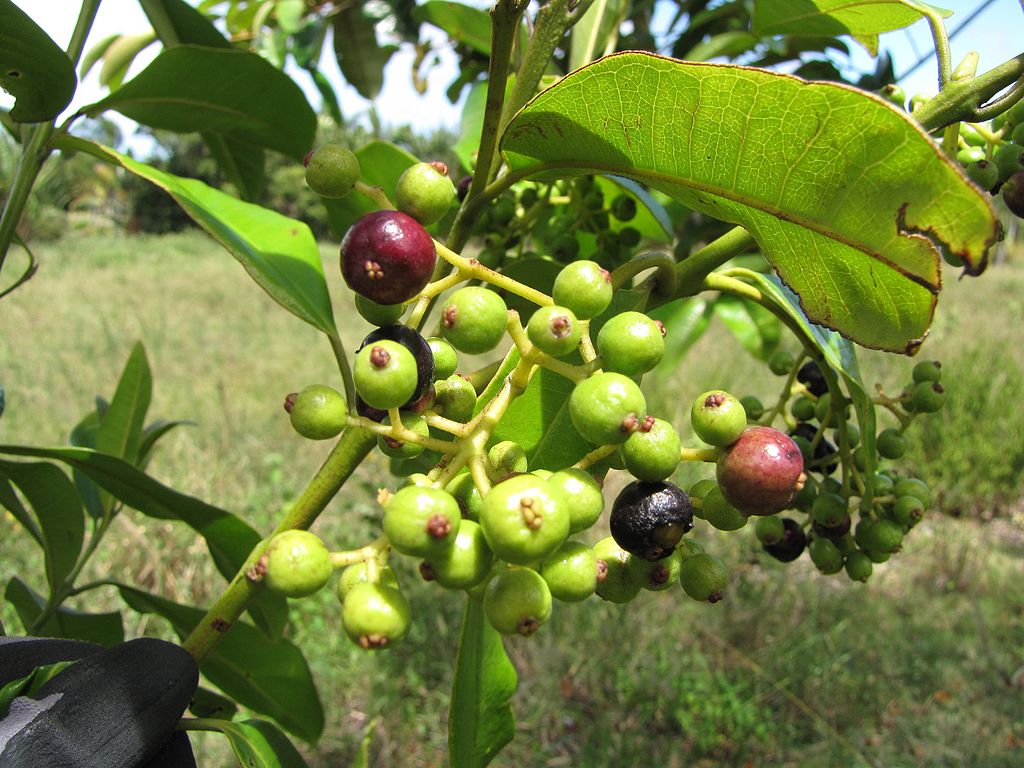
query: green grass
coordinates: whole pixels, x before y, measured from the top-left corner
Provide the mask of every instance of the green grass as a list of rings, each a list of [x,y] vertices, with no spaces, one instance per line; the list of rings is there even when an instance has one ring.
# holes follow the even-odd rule
[[[950,406],[910,430],[910,465],[935,486],[941,507],[962,519],[934,515],[912,533],[905,551],[880,568],[867,586],[816,574],[806,561],[785,568],[760,554],[749,531],[720,535],[702,526],[694,534],[733,564],[729,599],[716,606],[695,604],[679,591],[644,595],[629,605],[558,605],[549,625],[533,638],[507,644],[520,674],[517,737],[496,766],[845,766],[1018,766],[1024,761],[1024,690],[1014,675],[1024,664],[1024,530],[1020,515],[1024,411],[1024,351],[1016,338],[1024,316],[1024,270],[1010,265],[963,283],[948,277],[931,337],[921,356],[942,359]],[[196,233],[162,238],[82,238],[42,247],[39,276],[0,303],[0,383],[6,390],[7,410],[0,421],[0,442],[59,445],[98,393],[108,397],[134,341],[144,339],[155,379],[151,417],[193,419],[164,441],[150,471],[173,486],[235,512],[264,532],[303,486],[329,448],[294,436],[281,406],[285,394],[313,382],[340,384],[329,348],[316,332],[275,306],[229,256]],[[319,684],[329,723],[319,746],[306,752],[314,766],[348,766],[368,723],[379,717],[372,753],[374,766],[444,766],[447,701],[462,599],[419,581],[412,562],[395,562],[416,614],[409,639],[388,653],[365,654],[346,640],[331,590],[294,604],[291,636],[304,649]],[[183,527],[122,513],[84,579],[115,577],[184,602],[207,604],[221,587],[204,547]],[[650,409],[682,427],[693,396],[714,386],[773,399],[781,382],[756,365],[726,333],[715,327],[676,370],[659,379]],[[315,527],[336,550],[364,544],[379,530],[374,494],[388,468],[384,458],[372,456]],[[24,575],[41,588],[39,557],[7,519],[0,540],[1,576]],[[912,360],[867,353],[862,358],[867,380],[896,393],[909,378]],[[368,328],[355,315],[336,276],[335,249],[325,247],[324,258],[346,342],[353,347]],[[232,764],[217,736],[199,739],[204,767]],[[126,613],[126,632],[170,635],[161,621]],[[95,592],[89,608],[122,607],[114,593]],[[6,604],[0,617],[11,632],[21,628]],[[687,478],[708,469],[686,468]]]

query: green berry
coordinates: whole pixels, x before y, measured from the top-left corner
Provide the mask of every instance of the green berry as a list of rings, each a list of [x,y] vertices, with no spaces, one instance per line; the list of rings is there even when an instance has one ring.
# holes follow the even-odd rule
[[[566,602],[577,602],[585,599],[594,593],[597,585],[598,563],[593,549],[579,542],[570,540],[565,542],[544,560],[540,573],[547,584],[553,597]]]
[[[336,592],[339,601],[343,602],[347,595],[355,585],[369,582],[368,570],[366,562],[361,562],[345,567],[342,571],[337,582]],[[377,567],[377,582],[385,586],[399,588],[397,577],[393,569],[387,565],[382,565]]]
[[[774,374],[778,376],[788,375],[792,370],[795,365],[795,359],[792,354],[785,350],[778,349],[769,357],[767,362],[769,370]]]
[[[900,479],[895,483],[894,492],[897,496],[912,496],[920,500],[926,508],[931,504],[931,493],[927,484],[923,481],[917,478],[911,478],[909,477]]]
[[[427,342],[434,359],[434,377],[435,381],[446,379],[456,373],[458,365],[458,356],[454,347],[441,337],[428,337]]]
[[[926,381],[937,382],[941,380],[941,363],[938,361],[922,361],[914,366],[912,373],[912,379],[915,384]]]
[[[462,520],[453,545],[444,551],[424,561],[421,565],[421,573],[427,573],[443,587],[451,589],[469,589],[481,583],[489,574],[493,561],[493,556],[479,525],[472,520]]]
[[[631,566],[633,556],[618,545],[611,536],[597,542],[594,546],[594,552],[598,562],[598,582],[595,590],[596,594],[604,600],[615,603],[626,603],[633,599],[642,590],[642,584],[638,577],[637,569]]]
[[[634,198],[625,194],[621,194],[612,200],[610,208],[612,214],[617,220],[625,222],[630,221],[636,216],[637,210],[637,205]]]
[[[640,231],[633,227],[628,226],[622,228],[618,233],[619,245],[625,248],[632,248],[639,244],[642,238]]]
[[[803,396],[798,396],[792,403],[790,407],[791,414],[799,421],[804,422],[812,421],[815,417],[816,413],[815,401]]]
[[[849,518],[849,508],[847,500],[840,494],[832,492],[825,492],[817,496],[812,503],[811,512],[814,521],[827,528],[833,528],[842,524]]]
[[[446,485],[445,490],[452,494],[459,506],[462,517],[478,522],[483,503],[483,499],[471,475],[467,470],[458,475]]]
[[[994,163],[983,159],[967,165],[966,170],[969,179],[977,185],[983,190],[987,191],[993,188],[997,184],[999,173],[998,169]]]
[[[703,498],[701,509],[705,520],[718,530],[729,531],[739,530],[746,525],[748,518],[726,500],[718,486],[708,492]]]
[[[900,85],[890,83],[884,86],[877,93],[888,102],[901,109],[905,109],[906,99],[906,95],[904,90]]]
[[[442,335],[458,350],[470,354],[480,354],[494,348],[502,340],[508,320],[507,307],[499,295],[493,291],[482,287],[468,286],[454,291],[445,304],[441,314]]]
[[[461,376],[456,374],[435,383],[434,387],[435,395],[434,409],[440,415],[453,421],[464,423],[471,419],[477,402],[477,395],[471,383]]]
[[[637,376],[654,368],[663,356],[665,347],[663,327],[643,313],[632,311],[627,311],[614,316],[602,326],[597,336],[596,342],[604,370],[623,374],[627,376]]]
[[[846,426],[848,445],[852,448],[857,446],[860,441],[860,430],[858,425],[852,421],[848,421],[845,426]]]
[[[285,407],[289,414],[292,427],[305,438],[316,440],[328,439],[337,436],[345,426],[348,413],[344,396],[331,387],[324,385],[310,385],[297,394],[291,394],[286,398]]]
[[[350,194],[361,173],[358,159],[351,151],[338,145],[328,144],[317,149],[308,156],[305,173],[306,183],[315,193],[324,198],[341,198]]]
[[[903,537],[903,531],[899,524],[892,520],[884,519],[873,520],[869,518],[863,518],[858,523],[855,530],[855,539],[859,547],[869,552],[885,554],[890,554],[899,550]]]
[[[593,444],[598,445],[622,443],[643,424],[646,417],[646,402],[638,385],[626,376],[612,372],[603,372],[592,376],[576,384],[570,397],[569,408],[572,423],[583,438]]]
[[[674,550],[671,554],[661,559],[652,562],[634,558],[631,563],[631,567],[637,570],[636,578],[641,581],[642,588],[651,591],[664,591],[670,589],[679,581],[683,559],[678,550]]]
[[[918,523],[922,519],[925,509],[924,503],[919,499],[913,496],[907,495],[903,496],[898,496],[893,503],[892,510],[893,519],[903,527],[908,528],[912,527]]]
[[[346,633],[353,642],[367,650],[378,650],[388,647],[401,640],[406,634],[410,625],[410,610],[408,602],[400,590],[378,583],[356,584],[347,594],[342,609],[342,622]]]
[[[832,408],[831,397],[830,393],[825,393],[819,397],[815,405],[815,418],[823,425],[828,424],[831,414]]]
[[[864,553],[858,550],[854,550],[846,555],[845,568],[847,574],[851,580],[865,582],[869,579],[873,570],[872,560]]]
[[[609,272],[593,261],[576,261],[569,264],[560,271],[553,284],[552,297],[555,303],[572,311],[578,319],[584,320],[599,316],[611,303],[613,291]]]
[[[541,351],[554,357],[562,357],[576,350],[582,337],[582,326],[570,309],[556,305],[542,307],[536,310],[531,317],[527,326],[527,334],[531,342]]]
[[[402,303],[394,304],[379,304],[357,293],[355,297],[355,306],[358,313],[368,322],[379,327],[394,325],[398,322],[405,310],[406,305]]]
[[[324,586],[333,572],[329,551],[318,536],[306,530],[289,530],[276,535],[269,543],[261,561],[264,572],[264,581],[268,589],[288,597],[298,598],[313,594]]]
[[[411,216],[426,226],[439,221],[448,211],[455,198],[456,191],[453,183],[448,175],[448,168],[441,162],[430,163],[421,162],[411,166],[402,173],[397,182],[395,194],[395,204],[397,209]]]
[[[876,497],[888,495],[893,493],[894,485],[894,481],[889,475],[879,472],[872,477],[870,482],[873,494]]]
[[[492,483],[499,483],[513,475],[528,472],[528,465],[525,451],[519,444],[512,441],[501,441],[493,446],[488,450],[485,468],[488,476]]]
[[[723,599],[728,579],[728,573],[724,562],[719,558],[707,553],[699,553],[689,558],[683,562],[680,571],[680,583],[687,595],[697,601],[717,602]]]
[[[959,149],[956,156],[959,163],[966,168],[971,165],[980,161],[984,161],[985,157],[985,148],[976,146],[971,146]]]
[[[578,255],[580,248],[579,242],[574,234],[569,233],[565,233],[556,238],[551,244],[550,250],[553,257],[559,261],[564,262],[572,261]]]
[[[681,446],[678,434],[669,422],[648,416],[636,432],[632,433],[621,446],[620,450],[625,467],[637,480],[652,481],[664,480],[672,475],[679,463]]]
[[[697,554],[704,552],[704,547],[696,540],[685,537],[679,542],[675,551],[679,554],[681,563]]]
[[[356,389],[361,398],[371,407],[383,410],[400,407],[406,403],[416,391],[418,380],[418,370],[416,361],[412,353],[398,342],[382,339],[366,346],[357,353],[353,372]]]
[[[763,404],[760,399],[752,395],[748,395],[740,398],[740,403],[743,407],[749,420],[758,420],[763,414],[765,409]]]
[[[492,487],[483,498],[480,521],[485,537],[496,556],[511,563],[528,565],[543,559],[556,549],[568,536],[570,518],[567,504],[558,488],[536,476],[525,474],[514,476]]]
[[[1024,99],[1017,98],[1019,99],[1004,113],[1006,121],[1010,124],[1016,126],[1024,123]],[[992,129],[995,129],[994,124]]]
[[[772,545],[781,541],[785,533],[785,527],[780,517],[773,516],[759,517],[755,525],[755,534],[759,541],[764,545]]]
[[[604,497],[600,485],[587,471],[576,468],[567,468],[553,473],[547,481],[561,492],[570,513],[570,535],[589,529],[599,519],[604,507]]]
[[[997,168],[999,180],[1005,182],[1013,175],[1018,172],[1024,170],[1024,146],[1013,143],[1007,143],[998,148],[993,155],[993,161]]]
[[[386,503],[383,521],[384,532],[392,547],[400,553],[422,558],[428,558],[443,551],[452,545],[457,535],[461,519],[459,507],[453,496],[445,491],[429,487],[407,486],[394,493]]]
[[[837,573],[844,568],[844,556],[835,543],[827,538],[815,537],[811,542],[808,548],[811,559],[820,572],[827,574]]]
[[[691,500],[694,516],[704,520],[704,515],[702,507],[704,498],[710,493],[718,489],[717,482],[709,478],[705,478],[696,481],[691,485],[687,492]]]
[[[413,442],[403,442],[389,436],[378,435],[377,441],[379,449],[386,455],[390,457],[404,459],[414,458],[424,451],[424,447]],[[414,413],[401,413],[402,423],[404,427],[419,436],[425,438],[429,437],[429,427],[423,417]],[[390,418],[386,418],[383,423],[390,426]]]
[[[552,595],[544,579],[535,571],[525,568],[509,568],[496,575],[487,586],[484,597],[484,612],[491,625],[500,633],[510,635],[515,634],[530,636],[549,618],[552,607]]]
[[[694,431],[700,439],[711,445],[723,447],[730,445],[740,437],[746,428],[747,422],[747,415],[740,401],[727,392],[720,390],[713,390],[701,394],[694,402],[691,408],[691,423]]]
[[[915,385],[912,391],[912,400],[916,411],[923,413],[933,413],[939,411],[945,403],[946,397],[946,393],[942,385],[937,382],[922,382]]]
[[[1020,146],[1024,146],[1024,122],[1018,121],[1013,130],[1011,137],[1012,142]]]
[[[898,429],[892,428],[887,428],[878,434],[876,441],[876,448],[879,455],[884,458],[893,460],[901,458],[907,450],[906,441],[902,434]]]

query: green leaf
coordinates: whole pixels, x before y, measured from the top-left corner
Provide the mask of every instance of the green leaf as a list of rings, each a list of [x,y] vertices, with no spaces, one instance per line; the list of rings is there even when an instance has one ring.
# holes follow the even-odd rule
[[[237,712],[238,708],[233,701],[209,689],[200,686],[195,692],[189,705],[189,712],[199,718],[213,718],[225,720],[231,720]]]
[[[464,169],[468,173],[472,171],[476,164],[476,157],[479,147],[486,105],[487,83],[476,83],[471,88],[464,104],[460,120],[460,136],[452,149]]]
[[[203,132],[203,138],[219,167],[244,200],[257,201],[266,190],[266,179],[265,166],[266,152],[262,147],[237,139],[211,132]]]
[[[452,40],[459,42],[480,53],[489,55],[491,47],[491,19],[485,11],[461,3],[442,0],[430,0],[412,11],[413,19],[420,23],[429,23],[445,31]]]
[[[176,427],[184,425],[195,426],[195,422],[188,420],[159,420],[148,425],[143,429],[139,452],[138,467],[145,468],[154,451],[157,442]]]
[[[51,120],[61,113],[73,97],[77,84],[74,67],[65,52],[26,14],[10,0],[0,0],[0,87],[17,100],[8,115],[17,122],[41,122]]]
[[[333,16],[333,39],[335,54],[341,71],[346,81],[354,87],[361,96],[372,101],[379,94],[383,84],[384,68],[393,53],[397,50],[397,46],[378,46],[375,30],[376,22],[365,15],[362,4],[354,3],[342,6]]]
[[[7,509],[14,518],[33,538],[41,548],[45,547],[43,536],[38,525],[30,513],[22,504],[9,480],[5,477],[0,477],[0,505]]]
[[[102,492],[98,486],[78,469],[72,468],[72,477],[80,498],[87,513],[92,519],[101,519],[104,514],[104,504]],[[71,446],[96,449],[96,441],[101,417],[98,409],[86,415],[72,430],[69,437],[69,442]]]
[[[10,681],[0,689],[0,721],[4,718],[12,701],[19,696],[30,696],[52,678],[74,663],[71,659],[37,666],[26,676]]]
[[[138,463],[143,425],[151,401],[152,378],[144,347],[141,342],[136,342],[123,371],[116,390],[108,408],[101,421],[96,436],[96,451],[119,457],[134,465]]]
[[[139,54],[158,39],[153,31],[128,35],[121,35],[108,46],[102,55],[103,63],[99,76],[100,85],[114,91],[120,87],[131,65]]]
[[[417,158],[408,152],[390,143],[378,140],[373,140],[355,152],[360,164],[361,180],[368,185],[381,187],[389,198],[393,199],[398,178],[409,167],[418,162]],[[367,213],[377,209],[376,204],[363,195],[353,194],[341,199],[322,199],[328,215],[332,231],[339,240],[356,220]]]
[[[632,177],[698,211],[747,228],[784,281],[800,295],[803,309],[814,322],[833,328],[864,346],[912,353],[928,330],[940,284],[938,244],[961,258],[969,275],[985,269],[988,248],[998,237],[998,223],[987,195],[966,181],[962,173],[909,117],[872,95],[835,83],[809,83],[794,77],[744,67],[687,63],[640,52],[610,56],[567,76],[532,100],[511,122],[500,144],[511,170],[519,175],[552,178],[589,171]],[[644,93],[644,99],[623,99],[623,93]]]
[[[51,591],[57,590],[74,567],[82,548],[85,530],[83,509],[74,485],[65,473],[53,464],[42,462],[27,463],[0,461],[0,477],[5,478],[20,490],[34,513],[42,535],[46,575]]]
[[[373,735],[376,728],[379,723],[379,718],[374,718],[366,728],[360,744],[359,750],[355,759],[349,768],[369,768],[370,750]]]
[[[95,116],[108,109],[113,109],[145,125],[177,132],[211,131],[277,151],[297,159],[302,158],[312,145],[316,128],[316,118],[300,88],[287,76],[257,55],[240,50],[182,45],[164,51],[143,71],[108,97],[84,109],[85,114]]]
[[[165,45],[169,46],[180,43],[213,47],[230,48],[231,44],[203,14],[182,0],[140,0],[140,4],[155,30],[159,33]],[[165,39],[173,34],[174,40]]]
[[[251,719],[243,722],[234,722],[226,720],[205,720],[202,724],[205,730],[214,730],[223,733],[228,739],[233,752],[240,765],[246,768],[308,768],[308,765],[286,736],[275,726],[267,721]]]
[[[581,67],[598,57],[603,53],[610,38],[617,35],[619,26],[623,20],[626,4],[625,0],[595,0],[583,16],[573,25],[570,35],[571,42],[568,67],[570,71]]]
[[[102,613],[85,613],[61,605],[45,623],[31,630],[38,636],[78,639],[93,642],[107,646],[115,645],[124,641],[124,634],[121,613],[117,611]],[[43,610],[46,603],[45,599],[16,577],[12,577],[5,590],[4,597],[15,609],[26,631],[30,630]]]
[[[665,352],[656,372],[672,372],[691,347],[695,344],[708,328],[713,311],[714,301],[710,301],[701,296],[691,296],[660,306],[649,313],[651,318],[662,322],[666,327]]]
[[[751,22],[753,33],[761,37],[785,34],[818,37],[849,34],[863,44],[873,56],[877,54],[879,33],[903,28],[923,18],[919,5],[908,0],[814,0],[755,0]],[[942,17],[949,17],[953,12],[932,6]]]
[[[112,44],[121,37],[119,33],[114,33],[103,38],[98,42],[89,48],[84,54],[79,65],[79,75],[80,79],[84,79],[92,69],[95,64],[102,59]]]
[[[781,322],[769,311],[749,301],[731,296],[720,296],[714,303],[713,312],[729,329],[748,353],[760,360],[766,360],[777,347],[782,333]]]
[[[3,445],[0,450],[4,454],[48,458],[61,461],[78,470],[122,502],[149,517],[164,520],[181,520],[204,538],[217,568],[226,579],[231,579],[238,571],[251,551],[261,539],[258,533],[242,520],[228,512],[164,486],[137,468],[118,458],[83,448],[43,448]],[[249,612],[269,637],[279,637],[287,620],[287,604],[285,598],[265,590],[250,606]],[[2,462],[4,468],[12,463]]]
[[[641,185],[629,178],[614,176],[609,177],[597,176],[595,180],[597,186],[603,191],[605,201],[610,202],[620,194],[626,194],[634,198],[637,204],[637,212],[633,219],[627,222],[621,222],[611,216],[610,229],[617,232],[626,227],[636,228],[644,238],[662,243],[668,243],[672,240],[673,224],[665,208]]]
[[[262,207],[241,201],[193,179],[186,179],[158,170],[98,144],[66,135],[54,143],[63,150],[84,151],[102,160],[119,165],[168,192],[194,220],[237,259],[256,282],[276,301],[299,318],[331,336],[337,333],[319,252],[315,239],[305,224]]]
[[[485,618],[481,599],[468,596],[457,655],[449,716],[449,754],[451,765],[461,768],[484,768],[514,737],[515,725],[510,700],[517,687],[517,674],[506,653],[500,636]]]
[[[269,641],[253,626],[236,621],[223,636],[216,648],[201,665],[201,671],[207,679],[240,704],[272,718],[288,731],[310,742],[315,742],[323,730],[324,714],[309,668],[300,650],[287,640]],[[179,604],[116,582],[108,582],[119,589],[123,598],[134,610],[144,613],[156,613],[169,621],[180,637],[185,638],[204,616],[204,610]]]

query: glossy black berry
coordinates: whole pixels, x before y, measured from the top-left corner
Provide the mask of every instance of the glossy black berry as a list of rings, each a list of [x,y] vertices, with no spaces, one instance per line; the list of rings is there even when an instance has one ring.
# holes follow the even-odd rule
[[[363,340],[358,348],[357,353],[369,345],[382,340],[394,341],[406,348],[413,356],[417,365],[417,382],[415,390],[411,398],[402,407],[410,406],[424,396],[432,386],[434,374],[434,356],[428,341],[416,331],[404,325],[391,325],[379,328],[367,335]]]
[[[781,518],[785,529],[782,537],[777,543],[763,546],[764,551],[776,559],[785,562],[790,562],[798,558],[805,548],[807,543],[807,539],[802,527],[794,520],[790,518]]]
[[[816,361],[809,361],[800,368],[797,374],[797,379],[800,383],[804,384],[808,391],[816,396],[820,396],[824,394],[828,391],[827,383],[821,369]]]
[[[379,304],[390,305],[402,303],[416,296],[431,279],[437,258],[433,241],[422,225],[412,217],[398,211],[382,210],[363,215],[347,232],[341,244],[341,271],[346,282],[353,291]]]
[[[629,483],[620,493],[613,504],[610,519],[611,533],[617,544],[629,553],[650,561],[660,560],[670,554],[684,534],[693,527],[693,518],[690,500],[684,491],[674,484],[665,482],[637,482]]]

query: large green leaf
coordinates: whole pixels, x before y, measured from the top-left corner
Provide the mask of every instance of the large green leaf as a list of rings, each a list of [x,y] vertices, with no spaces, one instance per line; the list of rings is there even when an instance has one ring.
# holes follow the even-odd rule
[[[183,0],[140,0],[140,4],[154,28],[161,37],[165,45],[170,46],[176,43],[182,43],[213,47],[230,48],[231,44],[204,15]],[[173,34],[174,40],[166,39]]]
[[[256,205],[244,202],[193,179],[185,179],[156,169],[98,144],[66,135],[55,142],[61,150],[84,151],[107,162],[117,164],[167,191],[190,216],[237,259],[251,276],[274,300],[301,319],[330,335],[337,334],[330,299],[316,242],[307,225]]]
[[[239,703],[272,718],[288,731],[310,742],[318,739],[324,727],[324,713],[308,666],[301,652],[295,645],[284,639],[271,642],[252,626],[236,621],[223,636],[216,648],[202,663],[201,671],[206,678]],[[168,620],[180,637],[185,638],[204,616],[204,610],[178,604],[164,598],[143,592],[127,585],[109,582],[119,589],[124,600],[136,611],[157,614]]]
[[[117,611],[102,613],[85,613],[61,605],[42,625],[32,630],[37,636],[78,639],[110,646],[123,642],[124,634],[121,614]],[[15,609],[27,633],[32,628],[45,606],[46,600],[17,577],[12,577],[6,587],[4,597]]]
[[[491,47],[491,23],[488,14],[484,11],[462,3],[443,0],[429,0],[412,11],[413,17],[417,22],[431,24],[445,31],[451,39],[463,44],[477,52],[489,55]]]
[[[981,273],[1000,229],[990,202],[907,116],[876,97],[840,84],[808,82],[789,76],[744,67],[687,63],[640,52],[610,56],[570,75],[532,100],[511,122],[500,145],[513,173],[550,178],[584,172],[605,172],[635,178],[701,212],[746,227],[785,282],[799,294],[804,311],[815,322],[835,329],[862,345],[896,351],[914,351],[928,330],[940,284],[938,245],[961,257],[969,274]],[[624,94],[643,94],[644,98],[624,98]]]
[[[752,30],[756,35],[765,36],[786,34],[816,37],[849,34],[864,45],[873,56],[877,54],[879,33],[903,28],[923,18],[919,4],[906,0],[755,0],[752,18]],[[945,17],[952,15],[950,11],[931,7]]]
[[[14,484],[22,493],[35,515],[43,541],[46,575],[51,592],[58,589],[75,566],[83,545],[85,529],[83,508],[74,485],[68,476],[55,465],[44,462],[23,463],[19,462],[0,461],[0,477]]]
[[[618,28],[623,18],[627,3],[623,0],[595,0],[583,16],[574,24],[570,34],[569,70],[578,69],[601,55],[612,36],[617,34]]]
[[[733,334],[747,352],[760,360],[766,360],[777,347],[781,337],[781,322],[771,312],[752,302],[731,296],[721,296],[714,303],[713,312]]]
[[[108,97],[86,108],[85,113],[93,117],[111,108],[145,125],[178,132],[211,131],[281,152],[297,159],[303,157],[312,145],[316,128],[316,118],[300,88],[287,76],[257,55],[240,50],[182,45],[164,51],[143,71]]]
[[[120,35],[106,47],[102,55],[103,61],[99,75],[99,81],[101,85],[111,90],[115,90],[120,87],[131,66],[139,54],[157,40],[156,34],[150,30],[142,33]]]
[[[77,85],[74,67],[65,52],[26,14],[10,0],[0,0],[0,88],[12,95],[16,101],[8,115],[17,122],[41,122],[53,119],[70,103]]]
[[[96,437],[96,451],[120,457],[133,464],[138,463],[144,421],[151,400],[152,380],[145,349],[141,342],[136,342],[123,371],[114,395],[99,425]]]
[[[235,515],[167,487],[124,460],[85,448],[41,448],[1,445],[0,453],[54,459],[65,463],[81,472],[103,489],[125,504],[150,517],[163,520],[181,520],[205,539],[216,566],[225,578],[231,579],[240,568],[251,551],[261,539],[257,532]],[[265,590],[249,609],[252,616],[270,637],[279,637],[287,618],[287,606],[284,598]]]
[[[514,716],[509,702],[517,687],[516,672],[506,653],[500,636],[484,616],[482,600],[468,596],[458,649],[449,716],[449,755],[451,765],[460,768],[484,768],[514,736]]]
[[[238,722],[223,720],[205,720],[203,724],[204,728],[219,731],[227,737],[239,765],[249,768],[308,768],[308,765],[288,739],[279,729],[270,722],[254,719]]]
[[[0,482],[0,503],[29,534],[41,548],[45,547],[43,536],[38,525],[30,513],[23,505],[10,482],[6,477],[1,477]]]
[[[355,152],[359,161],[362,181],[371,186],[378,186],[393,200],[398,177],[410,166],[419,161],[414,155],[390,143],[378,140],[373,140]],[[359,194],[352,194],[342,199],[321,199],[328,213],[331,228],[336,237],[341,238],[352,224],[363,215],[377,209],[376,204],[368,198]]]
[[[362,3],[352,3],[341,7],[333,16],[333,40],[335,53],[339,67],[346,81],[354,87],[360,95],[369,100],[374,100],[382,88],[385,65],[398,47],[378,45],[375,31],[376,21],[366,16]]]

